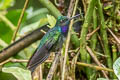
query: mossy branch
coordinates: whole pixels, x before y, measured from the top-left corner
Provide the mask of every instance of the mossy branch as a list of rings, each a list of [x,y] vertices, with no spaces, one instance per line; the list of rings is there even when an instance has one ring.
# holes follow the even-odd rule
[[[69,27],[68,34],[66,42],[65,51],[65,55],[63,64],[62,75],[62,79],[60,80],[64,80],[65,76],[64,78],[65,74],[65,71],[67,58],[69,45],[70,40],[71,36],[72,26],[73,24],[73,20],[71,20]],[[76,0],[75,5],[72,16],[74,16],[76,12],[77,6],[79,0]]]
[[[97,3],[98,11],[100,18],[100,23],[101,27],[100,28],[100,32],[104,46],[104,52],[106,56],[107,54],[107,66],[110,68],[112,68],[112,60],[109,47],[108,42],[107,35],[107,31],[104,19],[104,17],[102,9],[102,5],[100,1],[101,0],[98,0]],[[112,77],[112,74],[109,75]]]
[[[90,47],[91,45],[92,50],[95,50],[97,41],[97,35],[98,34],[94,33],[91,38]],[[96,9],[94,7],[93,18],[93,29],[94,31],[97,27],[97,20]]]
[[[39,0],[41,4],[47,8],[50,12],[50,13],[56,17],[57,19],[57,17],[62,15],[56,7],[48,0]]]
[[[91,20],[93,13],[93,12],[95,5],[96,0],[91,0],[89,4],[87,12],[85,18],[85,20],[82,27],[80,39],[80,50],[81,56],[81,60],[84,62],[90,63],[91,58],[89,54],[87,52],[85,48],[87,41],[86,43],[86,38],[88,30],[88,27],[91,21]],[[89,78],[91,74],[90,72],[92,71],[88,68],[86,68],[86,72],[88,75],[87,74],[88,78]]]
[[[100,26],[100,31],[103,43],[104,43],[104,49],[105,53],[104,51],[105,55],[107,55],[107,64],[109,68],[112,68],[112,60],[110,55],[110,51],[108,43],[107,34],[107,33],[106,29],[107,31],[106,27],[103,14],[102,8],[102,4],[101,4],[100,0],[98,0],[97,3],[98,10],[100,18],[99,22],[100,21],[101,28]]]
[[[88,30],[88,27],[91,21],[90,21],[93,14],[93,12],[95,5],[96,0],[91,0],[89,5],[88,8],[85,18],[85,20],[82,27],[80,39],[80,47],[81,59],[84,61],[86,61],[86,57],[88,53],[87,52],[85,49],[86,43],[86,38]]]

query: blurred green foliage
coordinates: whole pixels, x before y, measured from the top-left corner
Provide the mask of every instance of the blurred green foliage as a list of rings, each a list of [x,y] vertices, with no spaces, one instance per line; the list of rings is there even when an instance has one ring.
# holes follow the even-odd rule
[[[5,45],[7,45],[11,44],[12,38],[15,31],[16,30],[12,29],[10,23],[9,25],[9,21],[16,29],[18,21],[23,7],[25,2],[25,0],[0,0],[0,15],[1,15],[7,20],[3,20],[0,16],[0,41],[1,39],[0,46],[0,50],[1,50],[7,46]],[[50,14],[47,8],[44,8],[41,4],[40,6],[39,0],[33,1],[35,0],[29,0],[29,3],[27,8],[24,14],[24,16],[22,20],[22,22],[20,26],[19,33],[18,31],[16,40],[17,39],[22,38],[20,37],[25,35],[25,34],[30,32],[36,29],[49,22],[48,20],[50,19],[54,19],[54,21],[55,21],[54,17],[50,16],[49,19],[48,19],[46,15],[49,14]],[[30,74],[26,73],[29,71],[24,69],[26,69],[26,64],[28,63],[15,63],[9,62],[7,63],[6,63],[2,69],[3,69],[3,72],[0,72],[0,80],[30,80]],[[39,42],[40,41],[38,41],[31,46],[23,50],[16,55],[11,58],[20,59],[27,59],[31,56],[37,46]],[[50,23],[50,27],[52,24],[52,27],[54,23],[53,21],[51,25]],[[18,76],[19,75],[23,75],[23,73],[25,73],[24,76]],[[24,78],[27,77],[27,79],[21,79]],[[17,77],[15,74],[18,74]],[[36,47],[32,47],[35,45]],[[13,69],[14,68],[16,69]]]
[[[11,42],[14,31],[11,31],[13,30],[9,27],[10,26],[3,21],[0,21],[0,38],[6,42],[6,43],[10,44],[10,42]],[[11,22],[12,22],[13,25],[17,26],[17,22],[18,22],[20,16],[21,10],[10,10],[12,11],[8,11],[7,14],[3,15]],[[25,22],[27,14],[28,13],[25,13],[22,21]]]
[[[12,73],[17,79],[18,80],[33,80],[31,79],[31,75],[30,71],[22,69],[23,68],[15,67],[6,67],[2,68],[2,71],[8,73]]]
[[[14,5],[15,0],[0,0],[0,10],[4,10]]]

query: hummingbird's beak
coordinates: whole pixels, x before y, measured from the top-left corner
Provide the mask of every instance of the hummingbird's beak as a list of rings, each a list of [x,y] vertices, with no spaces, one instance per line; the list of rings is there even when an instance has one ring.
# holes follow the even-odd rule
[[[80,14],[78,14],[74,16],[69,18],[69,20],[71,20],[80,16]]]

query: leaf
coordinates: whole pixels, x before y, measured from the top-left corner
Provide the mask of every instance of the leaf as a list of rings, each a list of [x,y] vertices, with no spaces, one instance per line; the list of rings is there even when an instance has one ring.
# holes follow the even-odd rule
[[[22,69],[23,68],[15,67],[3,67],[2,70],[3,72],[8,73],[12,73],[17,79],[18,80],[32,80],[31,77],[30,71]]]
[[[15,26],[17,26],[18,21],[20,17],[22,10],[23,9],[18,9],[16,10],[7,11],[9,12],[6,14],[6,16]],[[25,12],[23,18],[22,19],[22,23],[24,23],[26,19],[28,14]]]
[[[15,77],[10,73],[8,73],[0,72],[0,80],[17,80],[16,77]]]
[[[113,65],[113,69],[115,74],[118,78],[120,80],[120,56],[114,63]]]
[[[105,78],[104,78],[97,78],[97,80],[109,80]],[[111,80],[119,80],[117,79],[109,79]]]
[[[97,78],[97,80],[106,80],[108,79],[102,78]]]
[[[7,47],[9,45],[1,39],[0,40],[0,46],[5,47]]]
[[[8,8],[9,7],[13,6],[14,4],[14,0],[0,0],[0,10],[3,10]]]
[[[105,10],[109,9],[113,7],[113,5],[109,5],[111,4],[107,5],[108,6],[104,7]]]
[[[11,29],[4,21],[0,20],[0,37],[5,43],[9,44],[11,42],[13,34],[14,30],[13,32]],[[19,16],[20,18],[21,10],[12,10],[8,12],[5,16],[12,24],[16,26],[18,22]],[[26,19],[27,14],[26,11],[22,20],[23,23]]]
[[[46,8],[41,8],[37,10],[33,11],[32,7],[28,9],[27,8],[27,12],[28,14],[26,23],[27,25],[33,23],[34,23],[43,18],[46,18],[46,15],[50,13],[49,12]]]
[[[47,26],[50,28],[54,27],[56,23],[56,19],[52,16],[51,15],[47,15],[48,23],[51,24]]]
[[[27,33],[36,29],[39,27],[41,27],[41,25],[43,25],[47,23],[47,18],[43,18],[38,21],[31,24],[25,26],[21,29],[19,34],[21,35],[25,35],[25,33]]]

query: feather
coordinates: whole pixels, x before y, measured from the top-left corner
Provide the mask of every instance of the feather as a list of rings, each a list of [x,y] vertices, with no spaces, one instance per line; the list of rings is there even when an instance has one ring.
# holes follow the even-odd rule
[[[27,66],[28,68],[31,72],[32,74],[36,68],[39,64],[41,64],[49,57],[51,49],[54,45],[56,42],[57,41],[53,39],[55,38],[52,38],[48,40],[40,49],[36,49],[36,50],[33,55],[30,59]]]
[[[32,72],[30,73],[33,73],[37,66],[47,59],[49,55],[49,50],[48,52],[47,47],[46,49],[44,45],[43,47],[40,48],[42,49],[40,49],[34,53],[34,54],[29,61],[27,67],[28,65],[28,69]]]
[[[39,64],[42,64],[49,56],[52,49],[53,51],[53,47],[55,47],[55,43],[56,45],[58,41],[61,34],[60,35],[61,31],[60,32],[61,28],[59,27],[55,27],[51,29],[50,29],[41,40],[40,43],[40,44],[30,59],[27,66],[29,70],[33,73],[36,68]]]

